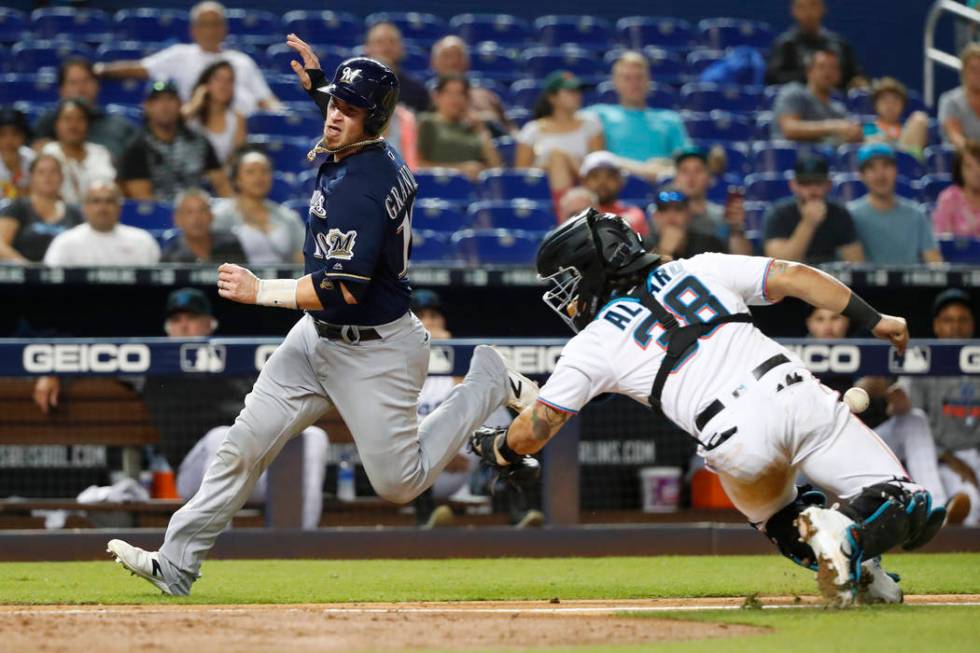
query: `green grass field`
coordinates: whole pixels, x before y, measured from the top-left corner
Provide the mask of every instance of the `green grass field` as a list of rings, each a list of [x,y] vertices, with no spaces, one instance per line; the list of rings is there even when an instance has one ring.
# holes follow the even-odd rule
[[[606,599],[767,595],[815,595],[813,574],[774,556],[458,560],[288,561],[208,561],[191,598],[163,597],[146,583],[131,577],[112,562],[0,564],[0,604],[226,604],[491,600]],[[980,650],[980,606],[935,607],[906,605],[873,607],[839,611],[812,608],[781,610],[748,610],[638,614],[636,618],[651,617],[748,624],[769,629],[763,634],[728,639],[673,642],[655,645],[552,648],[546,650],[578,653],[656,651],[821,651],[926,651],[941,647],[943,653]],[[902,587],[907,594],[980,594],[980,554],[904,554],[886,556],[886,567],[903,575]],[[531,649],[493,649],[493,653],[515,650],[545,650]]]

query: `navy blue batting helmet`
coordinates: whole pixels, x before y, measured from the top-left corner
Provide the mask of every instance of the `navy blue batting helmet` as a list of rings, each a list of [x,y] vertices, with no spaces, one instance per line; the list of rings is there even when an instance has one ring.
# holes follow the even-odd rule
[[[365,131],[371,134],[380,134],[383,130],[393,113],[398,100],[399,84],[397,76],[388,66],[374,59],[366,57],[355,57],[343,61],[335,72],[332,83],[317,90],[337,98],[355,106],[366,109]]]

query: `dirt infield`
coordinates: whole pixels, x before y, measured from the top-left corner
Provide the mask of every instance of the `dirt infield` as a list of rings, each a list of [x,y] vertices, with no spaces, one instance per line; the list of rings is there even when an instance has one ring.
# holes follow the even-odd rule
[[[749,626],[688,622],[654,618],[634,619],[620,615],[624,612],[653,612],[685,610],[736,609],[746,603],[742,597],[612,601],[415,603],[222,606],[204,605],[112,606],[0,606],[0,652],[35,650],[48,652],[89,650],[104,653],[143,650],[159,653],[191,651],[195,653],[270,651],[350,651],[434,649],[459,650],[500,646],[548,646],[615,642],[619,644],[741,636],[762,631]],[[980,604],[980,596],[975,595],[907,596],[907,603],[955,605]],[[759,600],[764,607],[799,607],[818,604],[816,597],[766,597]]]

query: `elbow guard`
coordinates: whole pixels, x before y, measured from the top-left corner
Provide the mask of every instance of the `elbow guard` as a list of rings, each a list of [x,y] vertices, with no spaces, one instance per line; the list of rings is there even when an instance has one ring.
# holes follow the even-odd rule
[[[350,279],[346,277],[341,278],[328,276],[326,270],[319,270],[311,274],[314,289],[323,307],[330,305],[342,305],[347,303],[341,284],[343,282],[346,289],[357,301],[361,300],[367,288],[367,283],[362,281]]]

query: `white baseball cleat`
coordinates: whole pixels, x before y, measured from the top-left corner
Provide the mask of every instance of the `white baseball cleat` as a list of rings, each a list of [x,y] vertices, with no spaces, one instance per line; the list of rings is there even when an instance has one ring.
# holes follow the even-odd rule
[[[850,553],[845,534],[848,527],[854,522],[838,511],[814,506],[802,511],[795,522],[801,538],[813,549],[818,561],[817,582],[821,593],[832,607],[849,607],[854,601],[855,590],[850,571]]]
[[[538,384],[517,371],[507,357],[504,356],[493,346],[489,347],[503,362],[507,369],[508,381],[508,398],[506,404],[508,408],[518,414],[536,402],[539,391]]]
[[[863,562],[861,576],[858,583],[856,600],[858,604],[866,605],[883,603],[892,604],[903,602],[904,594],[898,584],[897,579],[885,571],[881,566],[880,556]]]
[[[117,562],[134,575],[143,578],[159,589],[165,594],[174,596],[187,594],[173,591],[164,578],[161,566],[157,558],[157,552],[148,552],[118,539],[108,541],[107,552],[111,554]]]

